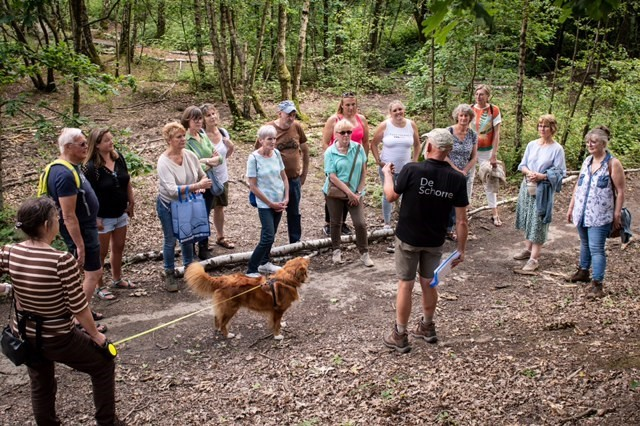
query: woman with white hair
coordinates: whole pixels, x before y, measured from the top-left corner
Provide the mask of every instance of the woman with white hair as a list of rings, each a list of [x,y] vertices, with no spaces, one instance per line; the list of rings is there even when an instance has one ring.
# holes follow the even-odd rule
[[[258,277],[262,274],[271,274],[277,272],[281,267],[274,265],[270,260],[270,252],[275,239],[275,235],[283,213],[286,209],[289,201],[289,182],[285,171],[285,167],[280,152],[275,148],[277,131],[273,125],[264,125],[256,132],[260,148],[251,153],[248,158],[246,175],[248,179],[251,193],[255,196],[255,201],[261,224],[261,233],[260,240],[253,252],[249,261],[246,276],[251,277]]]
[[[588,298],[599,298],[604,296],[603,286],[606,264],[606,256],[605,245],[607,237],[612,229],[621,229],[622,208],[625,196],[625,179],[623,167],[620,161],[616,158],[606,149],[610,136],[610,130],[604,126],[597,126],[586,135],[585,142],[590,155],[583,162],[578,181],[575,185],[572,197],[567,213],[567,222],[575,224],[580,238],[580,253],[578,270],[571,277],[569,281],[591,283],[584,286]],[[589,268],[592,268],[592,280],[589,275]]]
[[[367,157],[361,145],[351,140],[354,126],[350,121],[343,119],[336,123],[334,132],[338,137],[333,145],[326,150],[324,157],[324,163],[326,178],[323,190],[330,217],[330,230],[333,252],[333,263],[342,263],[341,242],[341,227],[344,208],[349,210],[354,225],[356,236],[356,245],[360,253],[363,264],[368,267],[375,266],[368,255],[368,243],[366,222],[364,216],[364,204],[362,199],[365,193]]]

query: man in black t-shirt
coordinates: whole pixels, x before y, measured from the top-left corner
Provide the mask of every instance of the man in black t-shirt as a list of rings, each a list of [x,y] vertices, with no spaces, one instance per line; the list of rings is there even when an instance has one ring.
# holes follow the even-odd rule
[[[87,155],[88,149],[87,139],[78,128],[64,128],[59,137],[58,142],[60,153],[59,158],[72,164],[80,180],[80,188],[76,182],[74,173],[65,166],[59,165],[51,168],[48,178],[48,194],[55,202],[60,212],[60,232],[70,252],[76,257],[78,265],[84,269],[83,291],[89,303],[102,278],[103,271],[100,256],[100,249],[96,219],[99,206],[98,200],[92,187],[80,169],[80,165]],[[100,326],[99,331],[107,330],[104,326]],[[94,318],[101,315],[94,313]]]
[[[387,163],[382,170],[385,174],[384,195],[389,202],[393,202],[402,196],[399,219],[396,229],[395,254],[396,270],[399,279],[396,306],[396,322],[391,333],[383,339],[385,345],[402,353],[410,352],[411,348],[408,341],[407,326],[411,311],[411,297],[417,270],[422,290],[423,317],[410,333],[415,338],[420,338],[430,343],[435,343],[437,339],[433,317],[436,307],[438,297],[436,288],[430,286],[435,270],[440,262],[450,210],[455,207],[456,215],[457,249],[460,254],[459,258],[453,262],[454,267],[463,261],[468,231],[466,209],[468,202],[465,177],[450,166],[445,160],[453,146],[453,136],[445,129],[435,129],[428,133],[425,151],[426,160],[420,163],[408,163],[402,170],[393,186],[393,165]]]

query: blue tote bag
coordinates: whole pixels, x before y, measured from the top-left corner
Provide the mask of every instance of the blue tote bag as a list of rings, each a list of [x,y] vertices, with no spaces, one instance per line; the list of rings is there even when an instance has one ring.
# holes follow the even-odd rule
[[[178,201],[172,201],[171,206],[172,222],[174,235],[179,241],[182,244],[190,242],[197,242],[205,239],[210,236],[210,229],[207,211],[204,199],[202,195],[189,192],[189,187],[187,186],[184,198],[178,192]]]

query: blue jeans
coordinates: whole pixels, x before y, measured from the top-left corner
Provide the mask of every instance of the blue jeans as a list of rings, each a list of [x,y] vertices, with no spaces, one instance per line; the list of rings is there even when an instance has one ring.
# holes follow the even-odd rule
[[[248,266],[247,273],[254,273],[258,272],[258,266],[262,265],[269,262],[270,251],[275,240],[275,235],[282,216],[282,212],[276,212],[275,210],[268,208],[264,209],[260,208],[258,209],[260,221],[262,226],[260,240],[253,252],[249,261]]]
[[[384,191],[383,190],[382,201],[382,208],[384,223],[386,225],[390,224],[391,220],[391,216],[393,208],[393,203],[389,203],[384,195]],[[384,189],[384,175],[381,167],[378,167],[379,174],[382,186]],[[393,175],[394,185],[397,179],[398,175],[397,173]]]
[[[581,241],[580,250],[580,256],[579,267],[587,270],[592,266],[592,278],[596,281],[602,281],[604,278],[606,263],[605,244],[611,228],[612,223],[597,227],[584,227],[577,224],[577,230]]]
[[[171,210],[170,204],[166,204],[158,196],[156,205],[156,209],[158,217],[160,220],[164,237],[163,248],[164,270],[175,270],[175,247],[177,239],[174,235],[173,230]],[[181,244],[183,264],[186,268],[189,264],[193,262],[194,252],[193,242],[189,243]]]
[[[289,239],[289,243],[294,243],[300,241],[302,233],[301,224],[301,216],[299,207],[301,198],[301,184],[299,176],[298,178],[288,179],[289,187],[289,199],[286,211],[287,213],[287,223]]]

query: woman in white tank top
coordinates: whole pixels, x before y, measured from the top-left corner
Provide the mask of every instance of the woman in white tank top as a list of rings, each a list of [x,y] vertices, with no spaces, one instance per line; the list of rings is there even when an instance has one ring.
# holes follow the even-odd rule
[[[379,173],[382,185],[384,186],[384,176],[382,172],[382,168],[387,163],[393,164],[394,178],[394,182],[404,165],[412,161],[417,161],[420,153],[420,141],[417,127],[415,123],[405,117],[405,107],[400,101],[396,100],[389,103],[389,118],[378,125],[375,132],[371,145],[371,151],[379,167]],[[382,205],[384,224],[385,228],[391,228],[391,222],[392,204],[390,204],[383,195],[382,200]],[[382,141],[382,152],[378,149]]]

